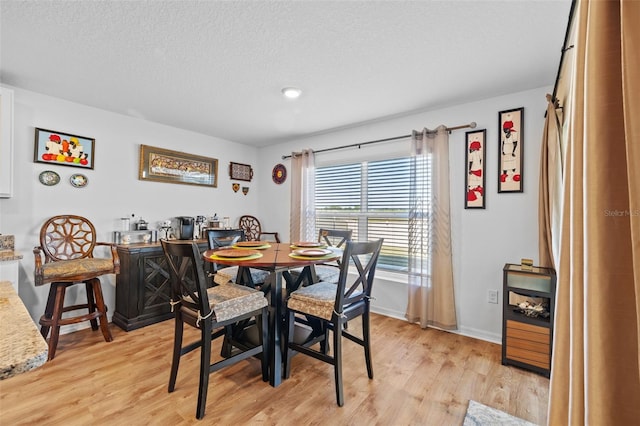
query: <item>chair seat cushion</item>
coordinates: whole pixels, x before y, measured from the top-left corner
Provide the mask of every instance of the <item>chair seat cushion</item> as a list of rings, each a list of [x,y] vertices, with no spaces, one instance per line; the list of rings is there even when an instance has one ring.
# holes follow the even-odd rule
[[[219,269],[214,276],[214,282],[217,284],[222,285],[226,284],[230,282],[235,283],[237,278],[238,268],[237,266],[232,266]],[[265,283],[270,273],[269,271],[258,269],[250,268],[251,277],[254,284],[257,285]]]
[[[230,284],[220,285],[207,289],[208,300],[215,316],[214,320],[219,322],[228,320],[260,309],[268,305],[268,303],[262,292],[244,286],[228,283]],[[193,316],[197,316],[197,312],[184,306],[181,312]],[[185,300],[191,301],[191,297],[187,297]]]
[[[58,281],[73,281],[79,277],[83,280],[94,278],[106,274],[114,272],[114,264],[112,259],[108,258],[83,258],[79,259],[64,260],[46,263],[42,266],[42,278],[43,283]]]
[[[334,309],[337,289],[337,285],[329,282],[319,282],[309,286],[303,287],[291,293],[287,303],[288,308],[302,313],[306,313],[324,319],[331,320]]]
[[[327,282],[337,284],[339,279],[340,274],[340,270],[338,267],[329,265],[315,265],[314,267],[318,281]],[[290,270],[290,273],[295,276],[302,273],[303,268],[297,268]]]

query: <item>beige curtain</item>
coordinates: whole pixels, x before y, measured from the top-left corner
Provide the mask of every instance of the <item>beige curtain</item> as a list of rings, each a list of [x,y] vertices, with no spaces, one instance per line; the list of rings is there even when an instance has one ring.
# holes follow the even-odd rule
[[[561,109],[557,109],[550,95],[547,95],[548,104],[541,146],[539,188],[539,266],[555,268],[557,257],[559,253],[559,233],[561,217],[561,205],[562,169],[563,165],[561,137],[562,136]]]
[[[640,1],[613,1],[582,1],[577,3],[576,18],[575,59],[572,75],[572,94],[569,98],[571,114],[567,121],[568,130],[558,272],[558,283],[550,393],[549,425],[630,425],[640,423],[640,173],[640,65],[638,51],[640,44]]]
[[[312,149],[305,149],[300,153],[292,153],[291,160],[291,199],[290,222],[290,241],[315,241],[317,237],[315,229],[315,155]]]
[[[413,323],[419,323],[421,327],[434,326],[444,329],[457,329],[454,293],[451,242],[448,132],[445,126],[440,126],[435,132],[424,129],[422,133],[413,132],[411,143],[412,150],[411,185],[409,223],[409,295],[406,316],[407,320]],[[431,168],[431,179],[427,179],[425,172]]]

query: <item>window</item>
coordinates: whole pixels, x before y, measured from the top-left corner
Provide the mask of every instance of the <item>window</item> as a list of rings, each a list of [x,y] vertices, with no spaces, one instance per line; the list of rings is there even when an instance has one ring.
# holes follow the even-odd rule
[[[316,215],[316,228],[352,229],[354,240],[368,240],[384,238],[384,242],[377,268],[399,272],[406,272],[408,268],[409,216],[411,181],[410,177],[412,157],[401,158],[322,167],[316,168],[316,186],[315,193]],[[421,181],[429,176],[429,170],[419,170],[422,175]]]

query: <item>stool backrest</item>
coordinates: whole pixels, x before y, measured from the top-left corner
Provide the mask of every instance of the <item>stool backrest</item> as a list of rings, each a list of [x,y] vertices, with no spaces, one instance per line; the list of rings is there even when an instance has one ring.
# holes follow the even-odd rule
[[[40,244],[45,256],[45,263],[56,261],[93,257],[93,251],[96,244],[96,231],[94,225],[87,219],[81,216],[73,215],[60,215],[49,218],[42,226],[40,232]]]

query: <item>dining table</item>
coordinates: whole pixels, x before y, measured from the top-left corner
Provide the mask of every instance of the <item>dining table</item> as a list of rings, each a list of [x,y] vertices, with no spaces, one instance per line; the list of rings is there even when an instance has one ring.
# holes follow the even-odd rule
[[[260,241],[258,242],[238,242],[235,246],[204,251],[202,255],[205,261],[228,266],[238,266],[236,284],[243,284],[243,277],[248,276],[249,268],[263,269],[270,272],[269,303],[270,307],[269,330],[269,381],[271,386],[276,387],[282,382],[283,355],[282,340],[284,312],[286,303],[283,297],[283,292],[287,290],[291,291],[299,286],[306,280],[312,280],[315,275],[313,271],[313,265],[319,264],[336,260],[342,256],[342,250],[334,247],[328,247],[316,242],[304,242],[282,243]],[[302,273],[291,275],[290,270],[302,267]]]

